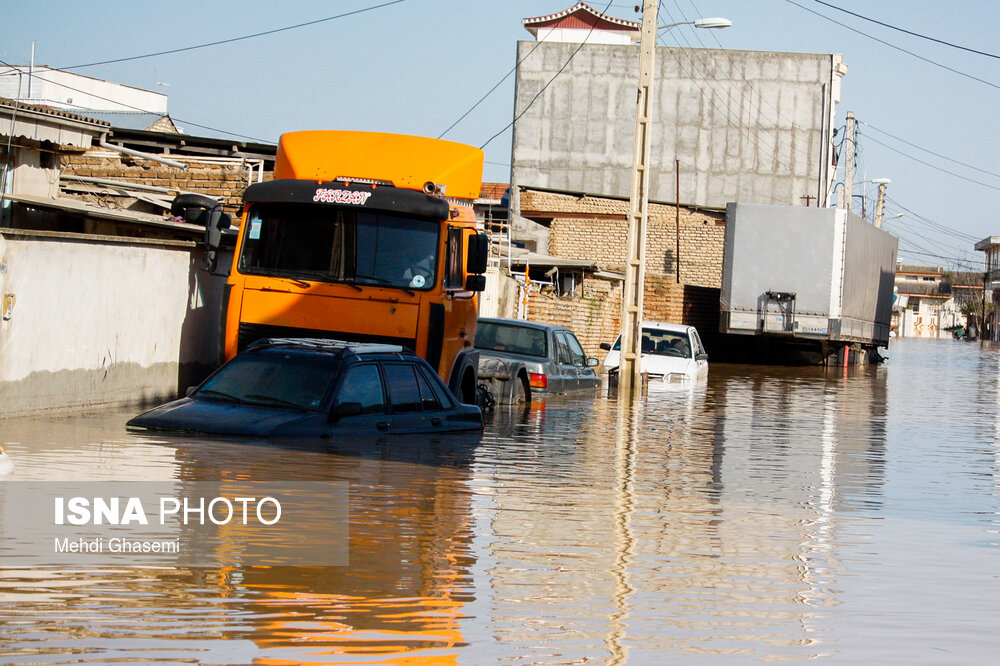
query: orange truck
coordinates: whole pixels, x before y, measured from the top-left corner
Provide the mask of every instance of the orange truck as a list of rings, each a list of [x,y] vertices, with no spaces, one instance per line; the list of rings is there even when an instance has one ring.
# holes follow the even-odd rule
[[[478,293],[484,289],[489,243],[488,235],[477,233],[472,203],[479,196],[484,153],[478,148],[443,140],[391,134],[343,131],[301,131],[280,136],[273,180],[251,185],[246,190],[234,258],[223,297],[220,343],[221,360],[228,360],[256,339],[276,337],[313,337],[406,345],[430,363],[463,403],[476,403],[478,354],[473,348],[478,310]],[[225,215],[206,217],[207,268],[212,269]]]

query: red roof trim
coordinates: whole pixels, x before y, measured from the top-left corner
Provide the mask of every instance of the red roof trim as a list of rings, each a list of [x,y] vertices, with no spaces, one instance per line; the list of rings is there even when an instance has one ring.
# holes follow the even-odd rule
[[[629,21],[609,16],[598,11],[583,2],[579,2],[575,5],[559,13],[531,18],[526,18],[522,20],[524,27],[529,30],[540,28],[551,27],[610,30],[617,31],[637,31],[641,28],[639,22]]]

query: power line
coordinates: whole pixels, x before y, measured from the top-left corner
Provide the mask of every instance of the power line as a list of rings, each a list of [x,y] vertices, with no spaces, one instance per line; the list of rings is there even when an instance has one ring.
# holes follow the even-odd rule
[[[484,149],[489,143],[512,127],[531,107],[534,103],[549,86],[559,77],[576,55],[586,43],[596,27],[592,25],[583,40],[572,53],[563,65],[535,95],[522,111],[512,121],[481,145],[479,149]],[[601,14],[606,14],[611,5],[610,1]]]
[[[873,36],[804,6],[794,0],[784,0],[787,2],[801,9],[842,27],[880,43],[893,49],[907,54],[918,59],[966,78],[979,82],[996,89],[1000,90],[1000,85],[982,79],[927,58]]]
[[[1000,177],[1000,173],[994,172],[971,165],[930,150],[908,141],[876,127],[866,122],[858,121],[859,123],[877,131],[878,132],[910,146],[934,156],[991,176]]]
[[[531,56],[544,40],[537,40],[535,44],[529,52],[523,58],[518,61],[512,69],[508,72],[474,104],[437,137],[438,139],[442,138],[463,120],[484,101],[508,78],[517,71],[518,67]]]
[[[969,178],[916,157],[893,147],[870,136],[866,136],[867,139],[903,156],[922,164],[965,181],[995,190],[1000,191],[1000,187]]]
[[[33,72],[32,76],[37,79],[51,84],[57,86],[93,97],[98,99],[116,104],[144,113],[155,113],[142,108],[130,105],[123,102],[98,95],[92,92],[72,87],[66,84],[53,81],[45,78]],[[176,117],[172,118],[186,125],[190,125],[211,131],[263,143],[272,143],[272,142],[262,139],[200,124],[179,118]],[[19,72],[24,72],[21,69],[0,59],[0,64]]]
[[[1000,55],[990,53],[958,45],[908,30],[855,13],[848,10],[828,3],[821,0],[813,0],[816,2],[827,7],[884,27],[913,36],[943,45],[968,52],[996,59],[1000,59]]]
[[[62,70],[70,70],[130,61],[172,54],[216,46],[273,34],[318,24],[374,10],[401,3],[406,0],[391,0],[391,1],[369,7],[324,18],[238,37],[231,38],[197,45],[167,50],[141,55],[106,60],[58,68]]]

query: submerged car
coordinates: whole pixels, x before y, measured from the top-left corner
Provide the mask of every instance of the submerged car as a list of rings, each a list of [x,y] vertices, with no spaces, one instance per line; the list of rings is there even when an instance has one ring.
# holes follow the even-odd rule
[[[677,382],[689,382],[707,375],[708,369],[708,355],[694,326],[655,322],[642,322],[642,331],[640,371],[649,375],[650,381]],[[617,370],[620,362],[620,335],[613,345],[602,343],[601,348],[609,351],[603,365],[608,371]]]
[[[601,383],[594,369],[599,363],[598,359],[586,357],[584,350],[572,331],[565,327],[513,319],[479,318],[474,348],[479,349],[482,369],[484,360],[492,359],[523,364],[529,383],[529,396],[535,393],[560,393],[583,389],[593,389]]]
[[[342,436],[455,432],[483,429],[480,408],[460,403],[426,361],[401,346],[313,339],[271,339],[258,341],[217,370],[186,397],[161,406],[131,419],[126,425],[130,430],[149,430],[276,438],[337,438]]]

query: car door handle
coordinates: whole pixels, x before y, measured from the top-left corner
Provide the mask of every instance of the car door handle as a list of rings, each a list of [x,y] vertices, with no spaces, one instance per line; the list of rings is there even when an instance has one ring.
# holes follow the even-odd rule
[[[442,422],[441,418],[437,417],[432,417],[431,420],[431,424],[434,426],[440,426]]]
[[[390,427],[390,423],[385,421],[380,421],[382,422],[377,422],[376,427],[377,425],[378,430],[383,431],[388,431]]]

